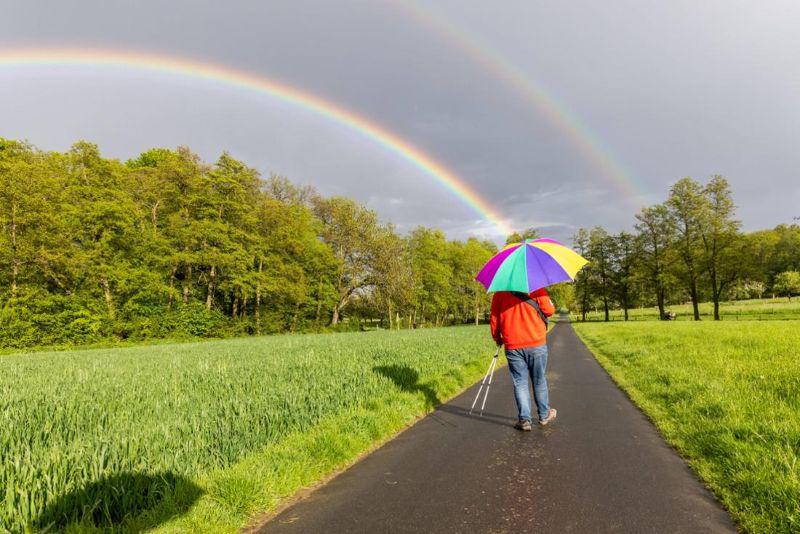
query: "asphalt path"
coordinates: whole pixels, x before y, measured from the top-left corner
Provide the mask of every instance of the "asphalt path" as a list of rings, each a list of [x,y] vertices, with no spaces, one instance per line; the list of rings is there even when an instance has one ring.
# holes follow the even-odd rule
[[[483,417],[467,414],[477,389],[477,384],[447,403],[315,491],[264,523],[257,531],[267,533],[484,532],[599,532],[664,533],[735,532],[731,519],[646,418],[615,385],[572,330],[570,323],[559,323],[549,335],[550,356],[548,370],[552,406],[558,409],[558,419],[550,426],[523,433],[514,429],[516,414],[509,371],[504,367],[497,370]]]

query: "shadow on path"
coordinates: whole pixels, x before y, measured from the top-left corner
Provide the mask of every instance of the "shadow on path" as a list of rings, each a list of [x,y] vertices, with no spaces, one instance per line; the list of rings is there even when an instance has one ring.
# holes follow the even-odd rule
[[[386,377],[392,380],[401,390],[412,393],[423,393],[426,400],[426,407],[430,409],[440,405],[441,401],[435,391],[428,385],[419,383],[419,375],[417,371],[406,365],[387,365],[373,367],[373,371]]]
[[[40,515],[33,521],[32,526],[36,529],[61,531],[71,524],[76,524],[114,530],[118,529],[139,531],[155,527],[184,512],[201,496],[202,490],[188,479],[169,472],[162,472],[153,474],[124,472],[104,477],[63,495],[49,502]]]
[[[439,411],[446,412],[450,414],[476,420],[480,422],[507,427],[513,426],[516,422],[516,418],[489,412],[485,412],[481,415],[478,405],[471,415],[469,409],[449,404],[443,404],[436,409]]]

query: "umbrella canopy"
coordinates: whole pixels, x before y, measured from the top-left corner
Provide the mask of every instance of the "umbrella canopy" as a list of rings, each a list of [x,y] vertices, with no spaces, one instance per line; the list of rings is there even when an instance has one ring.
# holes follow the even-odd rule
[[[557,241],[544,238],[508,245],[489,260],[475,278],[490,292],[499,291],[516,291],[528,293],[540,288],[561,282],[574,280],[575,275],[589,261]]]

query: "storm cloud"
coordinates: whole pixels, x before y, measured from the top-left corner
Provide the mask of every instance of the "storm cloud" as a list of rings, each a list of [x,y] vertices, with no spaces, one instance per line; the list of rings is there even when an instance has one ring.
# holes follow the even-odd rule
[[[746,229],[764,228],[800,217],[800,150],[800,36],[795,28],[800,12],[797,2],[559,2],[443,0],[417,3],[346,1],[225,2],[187,1],[93,1],[73,2],[4,1],[0,23],[0,53],[31,47],[129,50],[191,58],[262,75],[326,98],[381,124],[449,167],[518,228],[536,226],[549,236],[566,240],[580,226],[604,225],[613,230],[631,227],[637,203],[661,201],[673,181],[688,175],[702,180],[719,173],[729,178]],[[262,94],[174,74],[136,71],[114,67],[25,66],[0,68],[0,136],[28,140],[41,148],[63,150],[78,138],[97,142],[106,155],[125,159],[153,146],[187,145],[210,161],[226,150],[267,174],[273,171],[329,194],[348,195],[366,203],[403,231],[420,224],[442,227],[453,237],[476,235],[500,240],[496,229],[421,170],[362,135],[313,113]],[[551,95],[558,105],[529,98],[503,74],[513,69],[531,86]],[[584,149],[587,143],[621,171],[611,173]]]

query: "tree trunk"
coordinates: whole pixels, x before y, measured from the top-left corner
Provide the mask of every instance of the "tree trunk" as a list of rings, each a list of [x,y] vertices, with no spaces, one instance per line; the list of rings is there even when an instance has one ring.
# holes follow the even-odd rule
[[[153,234],[154,237],[157,236],[157,232],[158,228],[157,225],[158,211],[161,200],[156,201],[151,210],[151,218]]]
[[[10,294],[12,299],[17,297],[18,289],[17,281],[19,270],[19,264],[15,258],[12,263],[12,271],[11,290]]]
[[[609,314],[609,307],[608,300],[605,296],[603,299],[604,305],[604,318],[605,322],[609,322],[610,319]]]
[[[663,319],[665,315],[665,292],[660,286],[657,290],[657,304],[659,312],[659,319]]]
[[[184,305],[188,304],[189,297],[190,293],[191,280],[192,272],[192,265],[187,263],[186,270],[186,275],[183,284],[183,294],[182,299]]]
[[[717,281],[717,275],[716,270],[712,268],[709,272],[712,289],[712,298],[714,306],[713,309],[713,317],[715,321],[720,321],[719,308],[720,294],[719,287]]]
[[[10,291],[11,298],[16,298],[18,290],[18,283],[17,283],[19,271],[19,263],[17,255],[17,234],[16,211],[16,205],[13,205],[11,212],[11,238],[12,260],[11,286]]]
[[[699,303],[696,279],[693,276],[690,283],[690,293],[693,307],[694,321],[700,321]]]
[[[255,299],[255,310],[254,310],[256,321],[256,331],[257,335],[261,335],[261,317],[260,313],[261,303],[261,299],[260,286],[261,276],[263,269],[263,258],[259,257],[258,272],[259,274],[256,286]]]
[[[233,296],[232,299],[231,317],[232,319],[236,319],[238,314],[239,308],[239,297],[237,296]]]
[[[330,324],[332,326],[334,326],[338,324],[340,319],[340,313],[339,306],[337,303],[334,307]]]
[[[175,276],[178,268],[178,264],[176,263],[171,270],[169,282],[168,308],[168,310],[171,310],[174,298],[174,288]]]
[[[216,270],[215,266],[212,266],[210,271],[209,280],[207,288],[206,308],[209,312],[213,304],[213,297],[215,286]]]
[[[621,297],[621,304],[623,308],[624,316],[624,320],[627,321],[629,320],[629,306],[628,291],[627,286],[624,286]]]
[[[315,324],[317,328],[319,328],[321,319],[322,303],[321,296],[322,298],[322,281],[318,285],[316,293],[316,303],[315,320]]]

